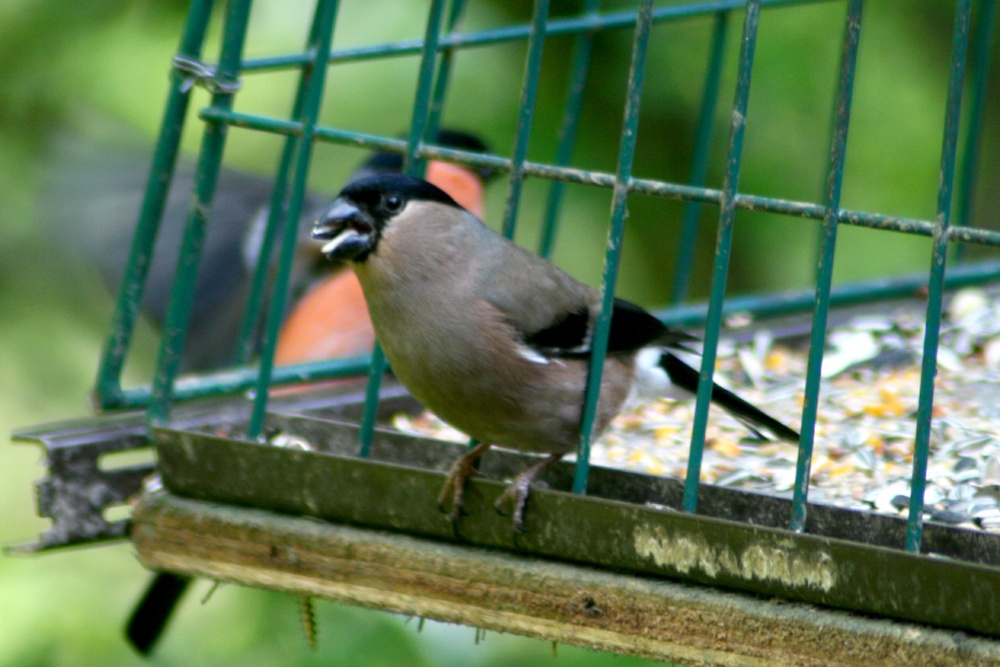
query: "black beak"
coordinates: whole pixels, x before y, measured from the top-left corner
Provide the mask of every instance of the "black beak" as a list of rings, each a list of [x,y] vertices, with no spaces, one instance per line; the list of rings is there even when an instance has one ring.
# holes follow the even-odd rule
[[[337,198],[313,225],[312,238],[328,242],[322,247],[322,253],[330,260],[361,260],[373,249],[375,241],[375,226],[370,216],[351,201],[343,198]]]

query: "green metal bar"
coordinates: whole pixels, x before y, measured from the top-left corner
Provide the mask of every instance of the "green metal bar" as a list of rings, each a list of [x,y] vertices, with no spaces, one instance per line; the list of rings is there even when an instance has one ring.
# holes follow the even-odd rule
[[[962,227],[968,226],[974,204],[979,161],[982,147],[982,128],[992,42],[994,33],[996,13],[996,0],[983,0],[980,4],[977,33],[973,48],[973,57],[971,65],[972,81],[969,100],[969,113],[964,142],[964,152],[959,173],[960,191],[957,199],[954,225]],[[966,246],[959,244],[955,247],[954,256],[956,260],[962,260]]]
[[[574,493],[585,495],[589,476],[589,456],[609,335],[618,270],[627,214],[628,183],[630,179],[636,143],[652,15],[652,0],[643,0],[639,9],[639,20],[636,24],[618,160],[616,180],[611,211],[611,218],[602,281],[602,308],[594,328],[591,346],[591,354],[572,489]]]
[[[831,306],[838,307],[889,299],[913,297],[926,287],[927,281],[926,271],[894,278],[867,280],[833,287],[830,300]],[[738,313],[752,312],[758,319],[811,310],[815,300],[815,290],[803,289],[764,295],[751,295],[727,299],[723,307],[723,317]],[[954,266],[945,277],[946,287],[952,289],[973,285],[985,284],[1000,280],[1000,259]],[[666,325],[679,327],[702,325],[707,317],[708,303],[701,303],[674,307],[655,313]]]
[[[760,0],[747,0],[734,105],[732,113],[730,140],[720,213],[718,236],[713,273],[712,287],[707,320],[692,436],[682,508],[688,512],[696,512],[697,506],[701,467],[722,315],[736,210],[735,202],[741,165],[743,141],[761,2]]]
[[[839,223],[873,229],[914,234],[930,237],[934,236],[935,222],[848,209],[842,209],[838,215]],[[630,193],[682,201],[694,201],[719,206],[723,198],[721,190],[653,180],[633,178],[628,185]],[[822,220],[825,214],[825,205],[746,194],[736,194],[732,201],[736,209]],[[558,180],[595,187],[614,188],[615,174],[525,161],[523,171],[526,176]],[[511,171],[511,160],[497,156],[475,153],[424,144],[417,152],[420,157],[491,169],[500,172]],[[318,126],[315,140],[404,154],[406,143],[400,140]],[[296,123],[240,113],[207,109],[201,113],[202,118],[223,121],[238,127],[268,131],[280,134],[294,134],[302,130]],[[976,227],[956,227],[950,230],[948,241],[1000,247],[1000,232]]]
[[[272,258],[275,239],[283,224],[300,225],[300,220],[289,220],[287,215],[288,193],[288,182],[302,133],[287,135],[280,160],[269,205],[268,216],[251,282],[246,308],[238,336],[234,361],[237,366],[248,363],[257,351],[269,278],[273,272]],[[300,119],[304,115],[311,77],[306,75],[316,64],[303,66],[291,114],[292,119]],[[320,38],[317,32],[321,27],[315,12],[306,44],[317,44]]]
[[[729,12],[720,12],[715,15],[704,89],[695,140],[695,147],[691,170],[690,185],[702,188],[707,178],[709,153],[721,79],[721,73],[728,33]],[[686,301],[689,294],[701,208],[701,203],[689,201],[684,208],[670,303],[676,305]]]
[[[188,400],[243,392],[254,387],[258,382],[259,369],[255,366],[244,366],[216,372],[181,377],[176,380],[173,397],[177,401]],[[366,374],[371,364],[371,355],[361,356],[275,367],[272,377],[272,386],[318,380],[360,376]],[[125,390],[121,401],[113,406],[116,410],[147,407],[151,399],[150,387],[138,387]]]
[[[445,0],[433,0],[429,12],[422,52],[417,87],[404,159],[404,173],[414,176],[423,176],[426,163],[421,158],[420,148],[426,132],[430,115],[431,93],[434,80],[434,66],[441,37],[441,26]],[[386,360],[382,349],[377,340],[373,351],[359,433],[359,456],[365,459],[369,456],[374,435],[381,384],[386,368]]]
[[[455,53],[455,48],[444,48],[438,64],[430,106],[425,137],[437,137],[440,126],[440,119],[443,112],[443,106],[450,79],[451,70]],[[446,23],[445,32],[450,35],[455,32],[462,17],[465,7],[465,0],[453,0]]]
[[[148,417],[152,425],[163,424],[167,419],[172,398],[173,383],[176,376],[187,331],[194,294],[197,271],[204,243],[206,219],[213,198],[228,128],[224,123],[208,122],[205,129],[195,177],[194,197],[187,218],[175,276],[164,324]],[[239,72],[238,68],[245,39],[251,0],[230,0],[227,5],[223,39],[216,77],[221,81],[236,82]],[[217,88],[212,96],[212,106],[226,110],[232,109],[233,91]]]
[[[835,106],[835,121],[829,160],[826,199],[828,212],[823,223],[823,235],[818,272],[812,330],[810,338],[800,445],[797,459],[790,530],[801,532],[806,528],[807,503],[820,385],[822,363],[825,349],[837,234],[837,214],[840,204],[855,74],[863,5],[862,0],[851,0],[848,6],[838,89]]]
[[[582,107],[583,95],[590,65],[593,43],[593,33],[579,33],[575,41],[573,60],[562,121],[560,126],[557,152],[555,166],[566,166],[572,158]],[[539,244],[539,255],[547,259],[551,259],[556,238],[559,214],[564,196],[565,186],[561,181],[554,181],[550,188],[543,220],[542,231]],[[600,0],[586,0],[583,10],[584,14],[596,14]]]
[[[441,40],[441,28],[444,11],[444,0],[433,0],[430,11],[425,37],[425,47],[421,58],[418,82],[404,160],[404,173],[421,178],[426,171],[426,161],[420,153],[420,148],[427,137],[430,122],[435,78],[435,71],[434,67],[437,57],[438,46]],[[436,77],[444,82],[448,80],[447,71],[443,77]],[[443,96],[444,90],[439,92]]]
[[[551,37],[617,29],[630,29],[636,24],[636,11],[623,11],[591,16],[587,15],[565,19],[554,19],[548,23],[546,33]],[[531,24],[526,24],[477,32],[448,35],[440,40],[438,48],[443,49],[481,47],[528,39],[531,34]],[[383,44],[358,47],[332,52],[330,59],[331,63],[409,56],[421,53],[424,47],[423,41],[415,39]],[[706,2],[658,7],[654,10],[653,19],[655,23],[683,20],[743,8],[745,0],[718,0]],[[242,71],[269,71],[299,67],[310,60],[307,53],[249,59],[243,63]],[[826,3],[835,0],[763,0],[762,5],[770,7],[779,7]]]
[[[821,280],[821,268],[823,260],[824,244],[826,229],[824,225],[818,225],[815,230],[815,258],[813,276],[814,281],[819,285]],[[836,123],[838,119],[839,101],[835,99],[831,109],[829,124],[831,129],[827,138],[826,155],[832,156],[837,135]],[[831,163],[828,159],[824,166],[825,170],[821,181],[820,192],[820,199],[825,201],[827,196],[830,177]],[[841,83],[838,79],[837,85],[838,93]]]
[[[272,193],[269,201],[268,218],[264,229],[257,260],[253,272],[245,310],[238,335],[234,360],[235,365],[241,365],[249,362],[256,352],[262,314],[266,297],[268,279],[272,272],[271,258],[278,230],[287,222],[294,225],[298,221],[289,221],[286,213],[288,176],[291,170],[296,152],[297,143],[294,136],[287,136],[273,185]]]
[[[919,552],[922,538],[924,497],[932,415],[939,335],[952,199],[964,77],[971,11],[971,0],[958,0],[956,7],[939,183],[937,210],[938,224],[935,231],[929,278],[928,300],[923,351],[911,488],[905,546],[908,551]]]
[[[154,247],[176,163],[183,128],[191,93],[190,77],[175,67],[171,69],[171,81],[142,203],[124,274],[112,318],[109,335],[102,350],[94,391],[94,400],[101,407],[108,407],[122,397],[121,376],[136,324]],[[196,0],[191,3],[178,48],[178,55],[192,60],[200,57],[214,2],[210,0]]]
[[[274,369],[274,356],[284,315],[292,264],[298,240],[298,228],[301,210],[306,191],[306,185],[313,144],[313,133],[322,102],[328,66],[326,62],[330,51],[335,21],[339,6],[339,0],[320,0],[316,6],[310,51],[315,54],[314,66],[303,69],[301,85],[306,88],[301,120],[304,130],[295,156],[294,179],[283,233],[281,253],[268,315],[259,367],[259,372],[247,434],[248,440],[261,438],[264,431],[269,390]],[[263,256],[261,261],[267,261],[268,256]]]
[[[514,237],[519,208],[524,177],[523,166],[526,159],[536,102],[541,65],[541,59],[546,36],[546,25],[549,9],[549,0],[536,0],[534,7],[522,88],[514,146],[502,225],[502,234],[508,238]]]

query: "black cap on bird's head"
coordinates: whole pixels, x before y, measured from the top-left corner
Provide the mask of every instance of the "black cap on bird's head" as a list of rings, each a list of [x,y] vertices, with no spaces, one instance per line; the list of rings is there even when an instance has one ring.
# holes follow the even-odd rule
[[[314,224],[312,234],[313,239],[327,241],[322,248],[322,252],[328,259],[364,261],[377,245],[381,234],[388,221],[402,213],[411,201],[435,202],[456,208],[462,208],[449,195],[435,185],[418,178],[396,173],[383,173],[353,181],[348,184]]]
[[[375,177],[401,172],[404,165],[403,155],[397,153],[377,152],[372,155],[352,176],[342,195],[355,183],[368,182]],[[447,148],[485,153],[489,153],[489,146],[476,135],[464,131],[449,129],[439,129],[431,142]],[[467,196],[457,195],[464,206],[477,209],[473,212],[481,216],[481,186],[496,174],[494,170],[487,168],[475,168],[466,166],[462,168],[475,178],[480,189],[464,193]],[[365,249],[362,238],[348,235],[336,255],[326,251],[320,253],[328,259],[352,259],[351,250],[360,248],[361,254],[353,258],[362,260],[373,247]],[[335,205],[330,205],[324,211],[313,230],[313,239],[332,239],[326,231],[319,229],[321,221],[330,220],[325,228],[333,228],[331,215]],[[266,219],[262,218],[259,233],[255,234],[256,245],[250,248],[251,252],[256,251],[263,236]],[[307,247],[315,251],[315,246],[309,243]],[[359,223],[359,227],[365,227],[364,223]],[[434,166],[432,160],[428,166]],[[374,237],[368,240],[378,240]]]

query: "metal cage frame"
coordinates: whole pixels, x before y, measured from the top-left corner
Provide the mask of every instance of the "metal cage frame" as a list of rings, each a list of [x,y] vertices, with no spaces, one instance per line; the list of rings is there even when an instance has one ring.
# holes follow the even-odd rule
[[[177,386],[177,371],[194,285],[194,270],[180,271],[172,294],[152,390],[122,390],[120,379],[139,309],[145,273],[165,201],[193,82],[208,85],[214,97],[200,115],[206,126],[197,172],[196,199],[191,206],[178,265],[196,267],[228,125],[270,132],[287,137],[272,199],[272,212],[262,256],[266,254],[283,219],[298,219],[313,141],[330,141],[405,154],[411,173],[420,172],[420,161],[432,158],[511,173],[502,231],[510,238],[516,223],[521,186],[526,177],[553,179],[541,254],[550,253],[564,181],[614,189],[614,196],[602,288],[605,308],[597,326],[574,491],[585,493],[591,428],[607,338],[629,193],[686,200],[680,256],[690,258],[699,207],[707,203],[720,207],[719,231],[710,298],[705,316],[705,341],[684,503],[687,512],[697,510],[699,472],[718,342],[724,314],[738,309],[764,313],[807,307],[801,298],[790,304],[788,297],[746,299],[725,308],[724,297],[736,210],[756,210],[821,220],[822,245],[813,304],[813,322],[791,530],[802,531],[806,514],[809,471],[827,318],[831,305],[852,301],[851,294],[876,287],[880,298],[914,289],[914,280],[831,287],[838,225],[851,224],[933,237],[934,248],[928,277],[927,333],[924,348],[907,550],[919,551],[938,335],[944,287],[996,279],[1000,268],[989,262],[945,277],[948,243],[1000,244],[1000,232],[965,225],[974,184],[995,3],[983,1],[973,63],[972,108],[964,139],[967,147],[961,170],[960,219],[951,222],[972,0],[959,0],[956,8],[936,220],[914,220],[839,208],[862,12],[862,0],[848,2],[824,203],[812,204],[739,193],[738,182],[760,9],[798,3],[792,0],[705,2],[658,8],[646,0],[638,11],[602,15],[592,0],[578,18],[548,21],[549,2],[536,1],[532,24],[478,33],[454,32],[465,2],[432,2],[424,40],[334,51],[331,42],[337,2],[319,2],[305,53],[241,61],[250,1],[228,3],[224,39],[217,66],[203,66],[201,78],[182,63],[199,62],[213,2],[193,1],[179,51],[135,239],[100,368],[95,397],[101,409],[148,406],[151,423],[166,424],[173,401],[256,387],[255,409],[247,437],[256,439],[262,431],[269,386],[276,383],[341,376],[371,367],[369,405],[376,401],[384,360],[378,350],[367,360],[327,362],[275,370],[272,361],[288,280],[295,225],[287,225],[260,365]],[[691,183],[668,183],[631,177],[650,25],[697,15],[716,17]],[[512,157],[485,156],[424,144],[423,137],[437,124],[452,58],[456,50],[509,40],[528,40],[528,55],[519,111],[517,139]],[[326,68],[317,65],[420,53],[421,64],[411,129],[407,142],[318,126]],[[634,26],[635,37],[617,172],[612,174],[568,168],[582,97],[579,83],[585,79],[594,31]],[[531,163],[525,160],[546,35],[576,34],[577,44],[559,154],[554,165]],[[730,14],[745,9],[725,181],[719,189],[704,188],[710,132]],[[281,68],[301,68],[302,76],[291,119],[285,120],[236,113],[230,109],[240,75]],[[262,308],[267,266],[261,262],[255,278],[237,361],[249,362],[247,340]],[[676,268],[675,299],[684,298],[690,265],[682,262]],[[361,452],[371,436],[373,408],[365,410]],[[663,320],[690,322],[689,314],[666,312]]]

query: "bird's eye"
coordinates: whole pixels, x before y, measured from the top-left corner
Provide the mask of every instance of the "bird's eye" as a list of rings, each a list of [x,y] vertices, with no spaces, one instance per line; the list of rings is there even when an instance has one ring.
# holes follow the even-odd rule
[[[397,194],[387,194],[384,199],[383,204],[386,210],[392,213],[398,212],[403,208],[404,202],[403,198]]]

